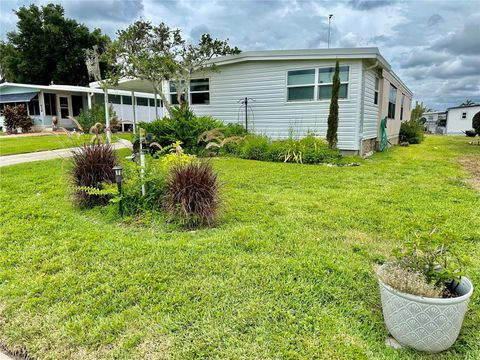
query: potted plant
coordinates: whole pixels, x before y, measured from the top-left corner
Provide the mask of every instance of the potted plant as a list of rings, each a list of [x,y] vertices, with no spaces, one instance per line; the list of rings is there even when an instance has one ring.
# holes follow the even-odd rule
[[[422,351],[434,353],[448,349],[455,341],[459,334],[470,297],[473,291],[473,284],[462,274],[462,260],[455,252],[451,244],[434,229],[425,235],[417,236],[412,240],[407,242],[401,247],[394,250],[392,259],[376,269],[376,273],[379,281],[383,313],[388,332],[401,344]]]

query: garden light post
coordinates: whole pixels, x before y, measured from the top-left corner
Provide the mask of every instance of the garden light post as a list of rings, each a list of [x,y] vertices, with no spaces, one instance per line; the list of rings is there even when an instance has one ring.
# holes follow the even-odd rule
[[[123,217],[123,213],[122,194],[122,186],[123,174],[123,170],[122,166],[118,165],[117,165],[113,167],[113,169],[115,173],[115,181],[117,184],[119,194],[120,198],[119,203],[119,211],[121,216]]]

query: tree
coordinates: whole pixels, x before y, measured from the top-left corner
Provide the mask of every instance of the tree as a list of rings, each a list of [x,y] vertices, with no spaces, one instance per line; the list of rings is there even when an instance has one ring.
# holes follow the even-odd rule
[[[472,100],[468,99],[467,100],[463,102],[460,106],[464,107],[468,106],[475,105],[475,104]]]
[[[472,126],[473,128],[480,137],[480,112],[479,112],[475,114],[472,120]]]
[[[41,7],[32,4],[28,7],[24,6],[13,12],[18,17],[17,30],[7,33],[7,41],[0,42],[0,66],[7,81],[14,82],[48,85],[52,82],[59,84],[86,85],[89,79],[84,59],[84,49],[91,48],[95,45],[104,50],[110,41],[108,35],[103,35],[98,28],[90,32],[86,26],[64,16],[64,8],[60,5],[49,4]],[[101,65],[105,69],[105,64]]]
[[[419,103],[417,101],[414,108],[411,111],[411,120],[418,121],[421,119],[424,113],[432,111],[432,109],[428,108],[423,105],[423,102]]]
[[[338,123],[338,101],[340,85],[339,64],[338,59],[336,62],[334,75],[333,78],[332,92],[328,119],[327,140],[330,148],[335,148],[338,141],[337,137]]]
[[[146,21],[137,21],[124,30],[119,30],[117,39],[110,48],[109,57],[111,62],[118,66],[122,77],[131,77],[149,81],[155,92],[159,94],[167,109],[170,113],[171,105],[162,86],[163,81],[169,81],[175,84],[180,105],[188,104],[188,98],[189,84],[192,74],[208,70],[214,71],[216,66],[209,61],[215,57],[230,54],[237,54],[241,51],[236,47],[230,47],[227,40],[214,39],[208,34],[204,34],[197,44],[188,44],[182,37],[180,29],[172,29],[163,22],[156,26]]]

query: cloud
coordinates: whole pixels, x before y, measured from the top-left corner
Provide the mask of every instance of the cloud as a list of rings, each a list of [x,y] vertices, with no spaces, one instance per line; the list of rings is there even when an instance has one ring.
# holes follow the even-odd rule
[[[440,39],[433,44],[432,49],[441,51],[445,51],[451,54],[467,54],[480,55],[480,15],[469,17],[462,30],[451,32],[444,37]]]
[[[355,9],[362,10],[366,10],[366,11],[377,8],[382,7],[388,6],[394,4],[394,1],[386,0],[350,0],[347,4]]]
[[[207,32],[220,39],[229,38],[231,44],[243,50],[322,48],[327,46],[328,28],[328,14],[334,14],[331,23],[331,47],[377,46],[399,76],[414,92],[417,99],[436,109],[443,109],[452,102],[478,96],[478,76],[480,48],[479,34],[480,10],[476,1],[452,1],[432,2],[389,0],[384,1],[362,0],[343,0],[332,2],[304,0],[259,1],[247,0],[238,1],[216,0],[203,1],[185,0],[172,1],[145,0],[0,0],[0,38],[5,39],[7,31],[14,30],[17,19],[9,10],[33,2],[42,6],[52,1],[64,5],[67,16],[87,25],[92,29],[97,27],[114,38],[118,29],[123,29],[137,19],[149,20],[155,23],[164,22],[173,27],[181,28],[185,37],[190,41],[197,41],[201,34]]]
[[[440,23],[445,21],[443,17],[438,14],[434,14],[428,19],[427,24],[430,28],[430,26],[434,26]]]

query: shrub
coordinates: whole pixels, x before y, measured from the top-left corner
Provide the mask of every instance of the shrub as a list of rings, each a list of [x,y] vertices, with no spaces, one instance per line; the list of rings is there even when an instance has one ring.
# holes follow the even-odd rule
[[[217,216],[220,202],[219,197],[219,184],[217,176],[209,162],[195,162],[181,166],[177,166],[172,169],[166,183],[165,208],[173,219],[177,219],[182,224],[188,227],[213,224]]]
[[[115,182],[115,176],[113,168],[117,162],[115,154],[111,146],[107,145],[86,145],[73,151],[73,167],[71,172],[74,189],[73,197],[76,202],[79,206],[89,207],[97,205],[105,205],[111,196],[105,195],[99,195],[91,193],[85,190],[78,189],[84,187],[95,188],[101,190],[105,184],[111,184]]]
[[[80,130],[87,132],[97,123],[104,125],[106,124],[105,113],[105,108],[101,105],[96,104],[92,106],[92,109],[81,109],[80,113],[76,119],[79,126],[81,126]],[[109,104],[110,123],[112,131],[116,131],[120,128],[120,124],[116,113],[113,109],[113,105]]]
[[[193,155],[187,154],[182,150],[181,143],[182,142],[178,141],[170,146],[163,149],[162,152],[170,151],[169,153],[161,157],[161,162],[163,169],[167,170],[171,170],[173,168],[177,166],[183,166],[192,162],[197,158]]]
[[[32,128],[34,124],[32,119],[29,115],[28,117],[26,107],[22,104],[11,106],[8,105],[2,110],[1,115],[4,116],[4,126],[6,127],[7,133],[16,133],[18,128],[22,128],[22,132],[28,132]]]
[[[472,126],[473,128],[480,137],[480,112],[479,112],[475,114],[472,120]]]
[[[466,130],[465,133],[467,137],[475,137],[477,134],[478,133],[474,130]]]
[[[401,123],[400,132],[399,136],[401,141],[405,141],[411,144],[418,144],[422,142],[424,138],[424,130],[422,125],[419,121],[415,120],[409,120]]]
[[[221,121],[217,120],[210,116],[196,116],[191,109],[187,108],[183,109],[179,107],[174,107],[171,112],[169,117],[165,117],[162,119],[158,119],[150,123],[140,123],[139,126],[145,129],[146,133],[152,133],[155,140],[162,146],[166,146],[177,141],[181,141],[187,152],[193,153],[197,153],[203,149],[198,143],[198,137],[204,132],[216,128],[225,126]]]
[[[332,163],[336,163],[342,158],[338,149],[331,149],[326,141],[315,137],[314,134],[309,134],[300,140],[290,139],[273,141],[264,136],[254,135],[247,135],[232,151],[229,147],[226,150],[245,159],[268,161],[277,161],[310,164],[316,164],[328,162]]]
[[[393,258],[383,268],[378,275],[384,281],[391,286],[399,290],[415,294],[413,287],[420,283],[425,283],[420,288],[436,291],[437,288],[442,296],[451,296],[455,289],[455,285],[461,282],[462,270],[463,265],[462,260],[454,250],[452,241],[444,234],[439,234],[435,226],[430,231],[417,235],[412,239],[405,242],[402,246],[398,247],[392,252]],[[406,276],[410,279],[400,279]]]

